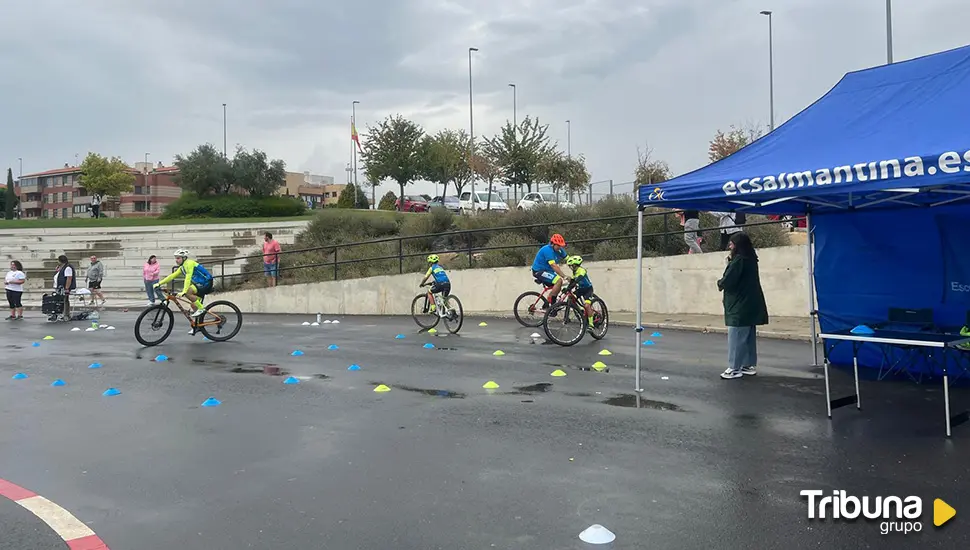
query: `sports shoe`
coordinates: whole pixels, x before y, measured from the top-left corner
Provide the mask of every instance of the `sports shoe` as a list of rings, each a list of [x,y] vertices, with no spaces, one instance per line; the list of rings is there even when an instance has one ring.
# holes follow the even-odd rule
[[[190,317],[197,318],[198,318],[204,315],[205,311],[204,309],[198,309],[192,313]]]
[[[757,374],[755,366],[748,366],[746,367],[742,367],[741,371],[743,375],[755,375]]]
[[[734,371],[729,368],[722,372],[720,376],[723,379],[736,379],[741,378],[744,376],[741,371]]]

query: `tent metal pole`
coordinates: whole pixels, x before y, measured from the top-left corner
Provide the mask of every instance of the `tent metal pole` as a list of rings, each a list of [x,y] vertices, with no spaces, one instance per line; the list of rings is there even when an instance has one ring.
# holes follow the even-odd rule
[[[643,392],[641,385],[641,351],[642,346],[641,341],[643,329],[642,324],[642,299],[643,277],[642,272],[643,250],[643,207],[638,207],[637,230],[637,274],[636,279],[637,283],[636,296],[637,311],[636,311],[635,342],[636,349],[635,358],[635,392]]]
[[[806,252],[807,260],[806,264],[808,280],[808,297],[809,313],[811,321],[811,342],[813,353],[813,366],[818,366],[818,354],[817,339],[816,320],[817,314],[815,300],[814,271],[814,239],[811,214],[806,212],[806,223],[807,239]]]

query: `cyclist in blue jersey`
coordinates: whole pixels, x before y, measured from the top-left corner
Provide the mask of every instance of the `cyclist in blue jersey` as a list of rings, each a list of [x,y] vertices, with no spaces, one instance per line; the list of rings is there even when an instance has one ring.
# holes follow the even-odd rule
[[[532,266],[533,275],[535,279],[552,288],[549,299],[550,302],[555,302],[561,290],[563,279],[567,278],[558,263],[566,258],[567,254],[565,250],[566,242],[563,236],[557,233],[550,238],[550,242],[539,249]]]
[[[198,262],[188,258],[189,252],[184,249],[178,249],[174,254],[178,269],[154,285],[157,288],[168,283],[179,276],[184,277],[183,289],[177,296],[184,296],[189,299],[193,311],[192,317],[200,317],[204,312],[201,299],[208,294],[212,293],[214,289],[214,280],[210,273]]]
[[[439,263],[439,258],[437,254],[432,254],[427,257],[427,262],[431,265],[418,286],[424,286],[431,277],[435,281],[431,284],[430,291],[436,298],[435,303],[439,302],[438,295],[446,297],[450,295],[451,287],[450,280],[445,270]],[[441,300],[442,310],[438,312],[440,317],[455,318],[457,314],[447,309],[447,302]],[[431,311],[435,311],[437,304],[431,304]]]

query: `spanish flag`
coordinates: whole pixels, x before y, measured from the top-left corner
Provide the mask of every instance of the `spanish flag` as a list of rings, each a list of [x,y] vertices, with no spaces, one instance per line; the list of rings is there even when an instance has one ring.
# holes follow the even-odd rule
[[[359,136],[355,126],[355,124],[352,119],[351,126],[351,138],[357,145],[359,152],[363,153],[361,146]]]

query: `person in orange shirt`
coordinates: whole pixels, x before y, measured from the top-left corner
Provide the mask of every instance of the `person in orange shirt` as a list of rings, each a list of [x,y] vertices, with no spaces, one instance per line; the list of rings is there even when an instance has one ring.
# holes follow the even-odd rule
[[[281,251],[281,247],[270,232],[264,232],[263,255],[264,273],[268,279],[268,286],[275,287],[278,279],[279,267],[279,255]]]

